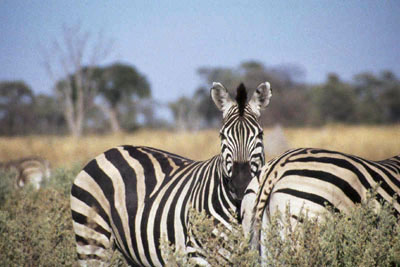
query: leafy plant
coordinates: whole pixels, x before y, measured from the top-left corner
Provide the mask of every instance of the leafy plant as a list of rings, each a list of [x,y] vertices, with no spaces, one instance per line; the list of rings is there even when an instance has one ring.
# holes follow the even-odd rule
[[[203,212],[199,212],[190,208],[189,217],[189,232],[192,240],[199,244],[196,253],[211,266],[258,266],[258,251],[250,249],[249,238],[245,237],[241,225],[236,221],[232,220],[229,228],[221,224],[216,224],[215,220]],[[197,262],[188,255],[177,249],[162,238],[161,243],[162,249],[168,257],[168,265],[179,266],[196,266]]]
[[[221,225],[215,225],[214,220],[204,214],[192,210],[189,220],[192,232],[200,246],[198,253],[212,266],[269,266],[400,266],[400,220],[394,214],[394,209],[392,203],[380,203],[381,207],[377,209],[377,203],[373,193],[367,200],[360,204],[356,205],[347,213],[338,213],[327,207],[326,213],[317,218],[308,216],[307,209],[296,215],[300,223],[294,223],[289,207],[283,212],[277,212],[270,219],[270,224],[262,231],[264,252],[260,258],[257,250],[252,250],[248,245],[248,239],[243,235],[241,225],[233,221],[231,230]],[[168,255],[168,265],[177,266],[195,266],[195,262],[189,256],[163,240],[162,245],[166,255]]]
[[[393,205],[389,203],[381,203],[381,208],[377,209],[376,202],[373,193],[368,200],[356,206],[347,213],[335,213],[331,208],[317,219],[309,217],[306,210],[298,216],[302,222],[295,225],[287,218],[291,218],[290,209],[272,216],[270,223],[263,233],[265,238],[262,242],[268,252],[260,259],[258,251],[250,249],[247,238],[243,235],[242,226],[233,220],[229,229],[222,225],[216,225],[214,220],[202,213],[191,210],[189,218],[191,233],[200,247],[197,252],[212,266],[258,266],[262,263],[271,266],[400,266],[400,223],[393,213]],[[0,186],[0,261],[3,266],[71,266],[77,264],[74,235],[70,210],[69,192],[74,178],[80,168],[78,166],[71,169],[59,169],[54,171],[50,180],[38,191],[28,188],[16,190],[12,181],[12,175],[1,173]],[[181,250],[177,249],[162,238],[162,249],[168,260],[167,266],[195,266],[196,262]],[[108,264],[112,266],[128,266],[121,254],[117,250]]]
[[[373,193],[367,200],[355,206],[347,213],[335,213],[332,208],[327,208],[327,212],[318,218],[310,218],[306,211],[297,215],[301,223],[293,224],[291,211],[287,208],[284,214],[278,212],[271,218],[269,226],[264,230],[265,238],[262,243],[267,251],[263,257],[263,261],[269,266],[387,266],[400,265],[400,221],[394,214],[393,205],[389,203],[381,203],[381,208],[377,209],[377,204]]]

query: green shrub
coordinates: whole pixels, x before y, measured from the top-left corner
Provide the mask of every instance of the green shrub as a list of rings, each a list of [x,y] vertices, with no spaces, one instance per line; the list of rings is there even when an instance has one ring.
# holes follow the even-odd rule
[[[64,196],[68,197],[69,202],[69,198],[72,184],[79,171],[81,170],[81,166],[79,164],[75,164],[77,165],[73,165],[70,169],[59,168],[52,170],[52,174],[50,178],[44,183],[43,188],[53,188],[61,192]]]
[[[72,265],[75,261],[75,252],[74,237],[70,212],[69,192],[74,175],[73,171],[57,170],[53,174],[50,181],[39,190],[35,190],[29,186],[22,189],[15,189],[12,183],[2,183],[0,199],[4,200],[0,203],[0,262],[5,266],[51,266]],[[1,181],[5,181],[7,177],[3,176]]]
[[[41,189],[36,190],[29,186],[22,189],[15,189],[11,175],[1,173],[0,192],[0,266],[77,266],[75,243],[75,236],[72,227],[72,222],[70,208],[70,191],[72,183],[78,172],[81,167],[77,166],[69,170],[63,169],[59,169],[53,170],[51,178],[45,183]],[[127,266],[123,257],[119,252],[115,252],[109,263],[112,266]]]
[[[247,244],[247,240],[243,235],[241,226],[234,222],[232,231],[220,225],[216,227],[213,220],[203,214],[193,211],[189,219],[193,233],[202,246],[201,252],[208,263],[212,266],[257,266],[263,263],[268,266],[400,266],[400,223],[393,213],[393,205],[389,203],[381,203],[382,207],[376,212],[376,202],[373,197],[359,205],[357,205],[348,213],[335,213],[332,209],[328,208],[326,213],[318,218],[309,217],[306,210],[296,216],[302,221],[294,226],[289,208],[282,214],[278,212],[271,218],[270,223],[263,231],[264,240],[262,241],[267,253],[260,258],[257,251],[251,250]],[[188,256],[173,247],[162,240],[163,249],[169,260],[168,265],[179,266],[191,266],[195,265]]]
[[[258,266],[258,251],[250,249],[249,239],[244,236],[241,225],[235,221],[231,221],[232,228],[230,230],[221,224],[215,224],[215,220],[205,214],[205,212],[198,212],[191,208],[189,215],[189,230],[192,235],[196,237],[196,241],[200,244],[201,248],[198,252],[211,266]],[[161,239],[161,246],[165,256],[167,256],[168,261],[167,266],[196,266],[196,262],[181,251],[177,250],[173,245],[167,243],[163,236]]]
[[[59,192],[54,189],[49,188],[47,189],[41,189],[36,192],[16,191],[12,193],[0,212],[0,252],[0,262],[7,266],[59,266],[69,264],[75,261],[75,250],[73,246],[73,242],[74,236],[70,216],[69,201]]]
[[[373,199],[369,199],[346,214],[334,213],[331,209],[319,219],[309,218],[306,212],[299,215],[303,222],[294,226],[286,218],[291,217],[288,209],[284,215],[278,213],[272,217],[270,225],[263,231],[266,238],[263,242],[269,252],[263,258],[269,266],[387,266],[400,265],[400,223],[393,213],[393,206],[386,203],[376,213]],[[76,167],[70,170],[60,169],[54,171],[50,180],[38,191],[28,187],[21,190],[16,190],[11,175],[1,173],[0,186],[0,266],[69,266],[76,265],[75,243],[70,212],[69,196],[72,182],[80,168]],[[251,250],[239,224],[232,221],[232,229],[228,230],[222,225],[215,226],[214,220],[201,213],[190,210],[190,230],[203,248],[198,252],[213,266],[259,266],[260,260],[257,251]],[[162,240],[162,251],[168,257],[168,266],[192,266],[196,264],[184,254]],[[125,260],[119,252],[115,252],[109,263],[113,266],[127,266]]]
[[[1,170],[0,171],[0,207],[4,204],[6,200],[8,195],[15,190],[15,175],[17,175],[13,172],[8,172]]]
[[[290,210],[286,210],[284,216],[278,212],[271,219],[271,223],[264,231],[266,237],[263,243],[268,253],[263,258],[269,266],[391,266],[395,264],[400,265],[400,224],[393,212],[393,205],[389,203],[382,203],[382,208],[376,211],[376,202],[372,196],[366,201],[352,208],[349,213],[336,213],[328,207],[328,212],[319,218],[309,218],[306,211],[298,215],[302,222],[292,226]]]

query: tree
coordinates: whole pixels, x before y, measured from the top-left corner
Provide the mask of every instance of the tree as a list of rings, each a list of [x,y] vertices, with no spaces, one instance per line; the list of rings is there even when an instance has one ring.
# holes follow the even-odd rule
[[[80,24],[70,27],[64,26],[59,40],[55,40],[51,49],[43,49],[44,67],[56,86],[54,87],[59,95],[65,119],[71,134],[78,138],[82,133],[83,125],[85,114],[85,100],[90,99],[93,95],[90,90],[93,89],[89,83],[92,81],[89,77],[93,75],[94,67],[107,57],[111,49],[111,42],[105,41],[101,33],[98,36],[94,41],[89,32],[82,31]],[[61,79],[63,82],[59,83]]]
[[[130,116],[135,115],[136,111],[131,109],[130,107],[135,107],[134,103],[141,99],[149,97],[151,93],[150,86],[145,76],[138,72],[135,67],[129,65],[118,63],[116,63],[108,67],[99,70],[95,79],[98,79],[98,91],[103,101],[99,106],[109,120],[113,132],[117,132],[121,130],[120,121],[120,109],[125,108],[125,112],[130,111]]]
[[[246,87],[254,90],[261,82],[269,81],[270,83],[275,85],[275,87],[280,85],[282,83],[276,75],[272,71],[267,69],[262,63],[257,61],[252,60],[250,61],[246,61],[240,64],[239,69],[240,76],[240,80],[245,83]]]
[[[220,112],[212,101],[210,95],[210,89],[213,82],[219,82],[223,84],[229,90],[234,94],[234,88],[238,86],[240,82],[240,76],[237,70],[232,68],[218,67],[202,67],[197,70],[197,73],[202,81],[201,85],[195,90],[192,101],[198,104],[196,106],[192,105],[190,106],[192,114],[197,113],[196,119],[201,121],[195,122],[199,126],[203,124],[206,127],[216,127],[220,122],[221,113]],[[176,115],[176,110],[172,112]],[[192,122],[194,119],[192,117]],[[196,108],[196,110],[192,109]]]
[[[400,82],[392,72],[388,71],[384,71],[381,75],[381,79],[384,89],[382,94],[380,97],[380,101],[384,111],[384,117],[386,122],[391,123],[400,123]]]
[[[215,126],[215,122],[219,121],[220,113],[216,110],[207,92],[211,86],[212,82],[222,82],[230,92],[232,96],[236,95],[235,89],[243,81],[248,91],[249,98],[257,86],[262,82],[269,81],[272,87],[273,99],[270,106],[265,111],[265,115],[260,117],[262,125],[270,125],[278,122],[285,125],[292,124],[299,124],[307,121],[308,114],[307,110],[308,106],[306,87],[296,82],[303,73],[301,68],[295,65],[281,66],[273,68],[266,67],[263,63],[253,60],[242,62],[237,68],[205,67],[199,69],[198,73],[202,81],[194,96],[198,98],[199,105],[198,113],[205,123],[206,126]]]
[[[32,125],[33,119],[33,115],[31,111],[33,104],[34,100],[34,96],[29,86],[22,81],[6,81],[0,83],[0,134],[10,135],[23,134],[29,133]]]
[[[229,90],[231,90],[241,82],[241,78],[239,73],[236,69],[230,68],[217,67],[213,68],[207,67],[201,67],[203,68],[199,68],[197,72],[200,77],[202,80],[202,86],[204,86],[208,88],[211,88],[212,83],[215,82],[219,82],[225,85],[225,87]]]
[[[361,73],[354,76],[354,89],[356,93],[357,97],[357,103],[356,118],[357,122],[370,123],[382,123],[384,120],[382,106],[379,100],[382,88],[382,84],[379,78],[377,78],[374,74],[370,73]]]
[[[59,108],[58,100],[55,97],[43,94],[40,94],[35,96],[32,112],[35,118],[34,132],[41,134],[57,134],[64,133],[66,129],[66,123],[62,112]]]
[[[337,75],[332,73],[328,75],[327,81],[322,86],[316,86],[311,89],[311,103],[313,104],[312,123],[319,124],[327,122],[343,122],[348,123],[353,121],[355,112],[356,98],[355,92],[351,86],[341,81]]]
[[[263,125],[283,124],[284,125],[296,125],[303,124],[307,121],[309,104],[308,104],[306,88],[305,86],[297,82],[303,74],[303,71],[301,67],[296,65],[284,65],[268,67],[257,61],[252,60],[243,62],[239,68],[242,78],[242,80],[250,90],[250,94],[256,88],[258,84],[264,81],[269,81],[271,85],[273,97],[270,106],[264,111],[264,115],[260,118]]]
[[[200,87],[194,94],[193,99],[196,104],[197,117],[203,121],[197,124],[206,127],[219,127],[221,122],[220,115],[221,117],[221,113],[211,99],[210,94],[210,88]]]
[[[191,130],[199,130],[199,116],[197,112],[197,104],[194,98],[180,97],[177,101],[169,103],[169,107],[173,114],[175,121],[176,129],[184,131]]]
[[[400,82],[392,72],[388,71],[384,71],[379,75],[375,75],[372,73],[363,73],[359,74],[354,77],[355,83],[355,87],[358,99],[357,118],[359,122],[378,123],[396,123],[400,121]]]

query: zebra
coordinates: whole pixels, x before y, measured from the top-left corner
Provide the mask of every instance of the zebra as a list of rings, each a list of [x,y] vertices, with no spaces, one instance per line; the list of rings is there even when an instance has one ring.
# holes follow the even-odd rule
[[[352,155],[330,150],[311,148],[300,148],[290,150],[271,160],[260,170],[259,176],[253,178],[248,187],[243,202],[246,202],[246,209],[241,211],[243,217],[243,228],[246,234],[250,234],[252,247],[258,247],[263,254],[263,246],[260,247],[261,229],[267,225],[272,214],[279,210],[284,213],[288,204],[290,209],[292,226],[302,220],[295,215],[306,209],[309,217],[315,217],[326,211],[327,204],[338,212],[349,212],[351,208],[365,200],[371,191],[376,190],[375,206],[378,207],[382,201],[393,202],[395,214],[400,215],[400,198],[394,197],[400,195],[400,155],[380,161],[371,161]]]
[[[32,157],[27,157],[0,163],[0,169],[1,169],[7,172],[15,172],[15,188],[18,189],[30,184],[36,189],[39,189],[44,181],[49,179],[51,174],[51,166],[48,160],[44,158],[36,156],[30,156]]]
[[[258,85],[251,99],[247,102],[247,92],[243,83],[238,86],[235,101],[231,98],[226,88],[221,83],[213,83],[211,90],[211,97],[223,116],[222,128],[220,129],[221,153],[206,161],[194,161],[172,153],[149,147],[140,146],[136,147],[127,145],[113,148],[101,154],[89,162],[77,176],[71,190],[71,209],[79,264],[84,265],[92,263],[99,265],[106,264],[110,257],[106,252],[116,248],[122,253],[129,264],[135,266],[161,266],[166,264],[166,260],[160,248],[160,238],[164,238],[188,255],[202,262],[198,244],[190,231],[188,213],[193,208],[198,211],[204,211],[218,222],[228,227],[231,219],[237,219],[236,213],[249,181],[265,163],[263,141],[263,130],[259,122],[260,113],[269,103],[272,95],[269,82]]]

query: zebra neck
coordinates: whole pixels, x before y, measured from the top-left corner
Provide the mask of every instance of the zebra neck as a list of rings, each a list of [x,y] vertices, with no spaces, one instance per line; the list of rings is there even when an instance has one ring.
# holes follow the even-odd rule
[[[237,206],[226,184],[226,179],[223,175],[222,166],[222,156],[218,155],[204,162],[200,165],[207,166],[206,170],[196,177],[200,178],[195,183],[196,185],[193,191],[193,194],[191,198],[191,202],[194,208],[199,211],[204,211],[222,223],[228,225],[231,220],[237,218],[235,214],[237,213]]]
[[[218,188],[219,196],[222,201],[220,201],[221,204],[223,209],[227,211],[224,212],[229,214],[230,219],[238,219],[237,214],[240,208],[240,204],[232,195],[227,184],[230,178],[231,177],[226,176],[224,170],[223,172],[224,166],[223,167],[224,162],[222,157],[222,153],[217,157],[216,166],[216,180],[218,180]]]
[[[216,161],[215,160],[216,165],[216,170],[218,178],[222,181],[222,180],[224,177],[223,165],[224,163],[223,159],[222,154],[220,154],[216,156],[215,155]]]

